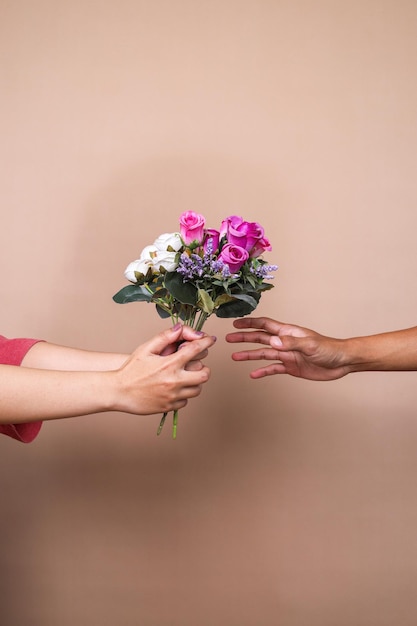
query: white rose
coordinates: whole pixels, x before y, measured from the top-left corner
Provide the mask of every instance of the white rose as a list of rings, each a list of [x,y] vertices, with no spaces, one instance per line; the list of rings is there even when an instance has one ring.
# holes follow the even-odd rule
[[[167,251],[169,247],[175,252],[179,251],[183,244],[181,239],[180,234],[175,232],[176,233],[165,233],[161,235],[155,240],[154,245],[159,251]]]
[[[161,268],[168,272],[171,272],[175,270],[177,266],[176,257],[177,256],[176,252],[170,252],[165,250],[163,251],[158,251],[156,255],[152,260],[153,266],[155,270],[159,272]]]
[[[124,273],[125,278],[133,283],[137,283],[135,272],[145,275],[150,267],[152,267],[152,261],[150,257],[148,260],[139,259],[131,262],[127,267]]]
[[[140,255],[140,260],[144,260],[152,263],[152,260],[158,250],[155,245],[147,245],[142,251]]]

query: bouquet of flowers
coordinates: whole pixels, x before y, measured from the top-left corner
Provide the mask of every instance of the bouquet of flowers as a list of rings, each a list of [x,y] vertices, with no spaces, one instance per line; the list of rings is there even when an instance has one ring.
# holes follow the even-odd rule
[[[219,230],[205,227],[205,217],[192,211],[181,213],[178,232],[161,234],[152,244],[145,247],[137,260],[130,262],[125,271],[125,276],[130,283],[113,296],[114,301],[121,304],[139,301],[154,303],[161,318],[170,318],[175,325],[179,320],[197,330],[201,330],[207,318],[213,314],[221,318],[231,318],[244,316],[253,312],[257,306],[263,292],[274,286],[266,281],[274,277],[270,274],[277,269],[277,265],[269,265],[262,257],[263,252],[272,250],[269,240],[265,237],[263,228],[259,223],[246,221],[242,217],[230,216],[223,220]],[[176,437],[178,411],[174,411],[173,437]],[[158,431],[160,435],[167,414],[164,413]]]

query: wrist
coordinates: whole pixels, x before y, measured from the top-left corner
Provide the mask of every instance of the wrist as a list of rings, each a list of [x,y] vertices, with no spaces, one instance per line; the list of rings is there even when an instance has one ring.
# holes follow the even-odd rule
[[[342,363],[348,373],[353,373],[363,371],[368,369],[372,369],[369,362],[370,356],[365,345],[365,337],[353,337],[341,340],[342,344]]]
[[[350,372],[376,371],[380,370],[391,369],[390,364],[387,360],[389,351],[384,340],[385,335],[372,335],[368,336],[357,337],[346,339],[346,344],[347,366]],[[394,366],[392,369],[396,369]]]
[[[139,389],[139,380],[133,382],[127,375],[123,367],[119,369],[103,372],[104,385],[105,389],[105,411],[110,411],[128,413],[141,414],[140,405],[136,397]]]
[[[115,369],[115,370],[97,372],[100,378],[100,386],[102,390],[102,394],[101,401],[103,405],[102,412],[114,411],[116,412],[125,410],[121,403],[124,396],[122,386],[121,378],[119,374],[119,370]]]

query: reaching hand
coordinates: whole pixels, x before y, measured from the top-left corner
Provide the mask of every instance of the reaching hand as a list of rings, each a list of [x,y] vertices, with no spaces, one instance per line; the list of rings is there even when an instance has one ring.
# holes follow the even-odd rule
[[[261,344],[266,347],[250,350],[245,350],[233,353],[232,358],[237,361],[258,360],[276,361],[275,363],[255,369],[250,375],[254,379],[276,374],[286,374],[307,379],[319,381],[333,380],[345,376],[350,370],[344,363],[343,340],[326,337],[306,328],[282,323],[269,318],[240,318],[234,321],[235,328],[244,329],[244,332],[234,332],[227,335],[226,340],[231,343],[248,342]],[[256,329],[252,332],[246,332],[248,329]]]

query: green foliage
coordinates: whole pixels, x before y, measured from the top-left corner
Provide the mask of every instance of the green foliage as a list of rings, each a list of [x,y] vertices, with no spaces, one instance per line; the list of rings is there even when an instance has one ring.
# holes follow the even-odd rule
[[[152,298],[152,294],[142,285],[129,285],[124,287],[118,292],[113,296],[113,300],[117,303],[123,304],[132,302],[141,301],[150,302]]]
[[[253,312],[257,306],[260,298],[260,294],[252,293],[251,295],[247,294],[234,294],[230,300],[217,308],[215,312],[216,316],[220,318],[229,318],[242,317]]]
[[[187,322],[194,321],[196,313],[200,312],[206,318],[213,314],[220,318],[230,318],[241,317],[252,313],[258,305],[262,292],[271,289],[274,285],[262,281],[251,275],[232,276],[226,279],[216,278],[204,287],[196,286],[190,282],[184,282],[182,277],[175,271],[158,275],[146,283],[125,286],[112,297],[114,301],[121,304],[133,302],[153,302],[156,306],[156,310],[161,318],[178,318]]]
[[[165,286],[172,296],[180,302],[184,304],[189,304],[195,306],[197,303],[197,289],[191,282],[184,282],[181,276],[175,271],[173,272],[166,272],[164,282]]]
[[[159,316],[163,319],[165,319],[171,317],[171,316],[170,312],[163,308],[158,304],[156,306],[156,310]]]
[[[215,304],[207,291],[203,289],[198,289],[198,297],[197,306],[202,310],[209,315],[211,315],[215,307]]]

